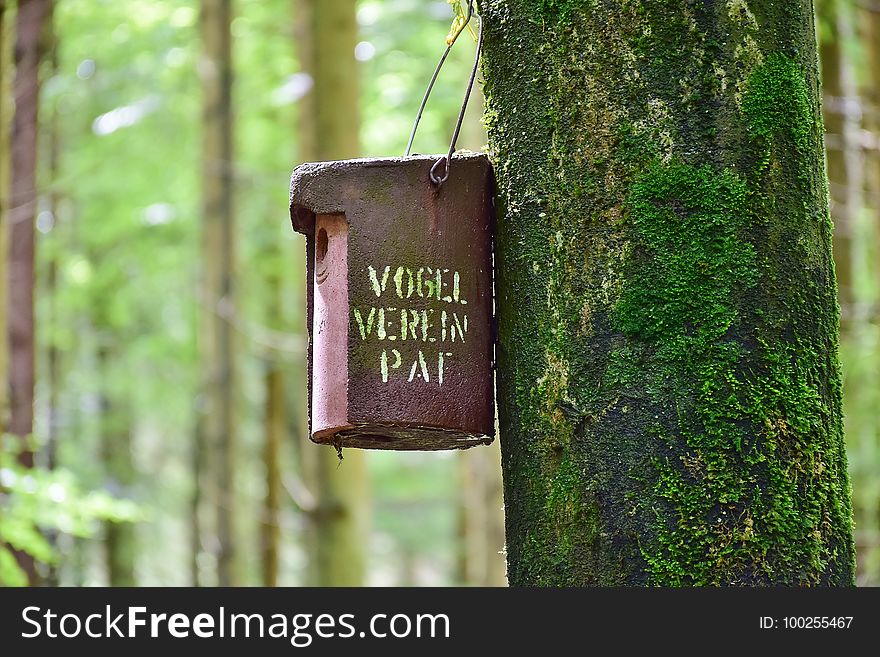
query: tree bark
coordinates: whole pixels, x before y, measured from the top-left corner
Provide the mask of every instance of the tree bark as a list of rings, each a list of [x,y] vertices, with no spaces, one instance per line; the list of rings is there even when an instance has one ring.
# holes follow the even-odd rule
[[[47,430],[45,450],[45,461],[47,469],[54,470],[57,466],[59,439],[59,409],[61,355],[57,340],[56,331],[59,322],[58,315],[58,284],[59,254],[61,250],[56,247],[46,266],[45,290],[48,300],[46,318],[48,348],[46,357],[47,395]],[[58,219],[60,195],[55,183],[59,177],[60,145],[60,125],[58,106],[51,108],[50,116],[46,123],[48,133],[47,164],[47,178],[51,187],[45,195],[47,208],[52,218],[52,237],[56,242],[60,241]],[[47,57],[50,77],[54,78],[59,73],[58,42],[54,14],[54,6],[50,5],[45,27],[48,46]]]
[[[135,471],[132,459],[132,420],[129,400],[125,398],[125,391],[120,389],[114,380],[113,363],[118,361],[119,354],[104,346],[98,350],[98,365],[100,369],[101,455],[109,490],[116,497],[129,498],[135,479]],[[136,585],[135,572],[135,526],[131,523],[104,521],[104,534],[105,565],[108,585],[115,587],[130,587]]]
[[[467,585],[486,587],[507,586],[503,552],[505,540],[504,534],[503,493],[500,466],[500,449],[497,441],[493,445],[483,448],[464,451],[459,454],[460,497],[459,508],[460,553],[458,581]]]
[[[851,145],[851,131],[847,129],[847,117],[848,99],[854,95],[850,69],[851,63],[844,49],[840,27],[842,21],[840,0],[817,0],[819,35],[819,54],[823,100],[823,113],[826,136],[826,157],[829,186],[830,211],[833,224],[833,251],[838,287],[838,297],[841,308],[841,327],[844,335],[848,329],[854,308],[853,265],[851,256],[853,249],[854,211],[850,206],[850,181],[854,179],[849,167],[852,158],[846,157]]]
[[[273,587],[278,585],[281,539],[281,501],[282,477],[280,460],[282,442],[286,432],[286,424],[284,382],[280,362],[270,356],[265,361],[264,385],[265,399],[264,428],[265,433],[263,459],[265,470],[266,490],[260,527],[262,559],[262,582],[264,586]],[[267,292],[270,296],[269,312],[270,324],[275,322],[281,313],[282,282],[279,276],[273,274],[266,282]]]
[[[8,281],[7,313],[9,358],[8,381],[10,400],[8,432],[21,438],[23,448],[18,459],[26,467],[34,467],[34,456],[31,448],[25,445],[33,430],[34,376],[34,274],[38,111],[40,86],[39,68],[44,50],[44,28],[52,0],[19,0],[16,17],[15,74],[14,90],[15,106],[12,123],[10,205],[7,215],[9,224]],[[31,556],[20,553],[16,556],[32,584],[38,580]]]
[[[812,0],[716,2],[545,0],[481,0],[486,28],[484,55],[489,131],[499,189],[497,249],[499,332],[498,390],[504,468],[508,571],[511,585],[851,585],[854,571],[851,507],[842,430],[836,289],[832,259]]]
[[[46,264],[45,293],[48,302],[44,318],[46,330],[46,409],[47,421],[46,425],[45,466],[50,470],[57,469],[59,448],[61,351],[58,344],[57,329],[59,325],[58,280],[60,249],[59,203],[60,195],[55,183],[59,178],[60,140],[60,119],[57,104],[51,108],[49,120],[45,122],[48,133],[47,164],[47,179],[51,187],[45,195],[48,210],[52,218],[51,233],[42,237],[44,241],[48,238],[54,242],[51,256]],[[55,22],[54,6],[50,6],[45,28],[47,32],[49,73],[50,79],[59,74],[58,40]],[[59,585],[59,567],[53,564],[48,567],[44,585],[51,587]],[[59,532],[55,530],[48,530],[46,536],[53,548],[57,548]]]
[[[298,51],[301,69],[312,76],[313,88],[300,101],[299,151],[301,161],[331,160],[355,157],[359,154],[359,99],[358,64],[354,57],[354,48],[357,42],[356,0],[338,0],[334,2],[320,2],[316,0],[299,0],[296,5],[299,18]],[[369,504],[365,456],[360,450],[346,450],[342,464],[332,449],[307,444],[302,451],[305,481],[315,496],[317,507],[310,514],[310,583],[319,586],[360,586],[364,584],[368,530]]]
[[[190,501],[190,579],[192,587],[201,587],[203,583],[201,556],[205,552],[203,541],[206,535],[205,523],[202,518],[204,498],[203,491],[204,487],[208,485],[206,469],[208,458],[203,413],[197,411],[192,437],[192,447],[190,455],[192,486]]]
[[[500,447],[497,441],[489,447],[462,451],[458,454],[460,483],[459,516],[459,538],[458,581],[464,584],[479,586],[507,586],[506,566],[503,554],[505,541],[504,532],[503,491]],[[485,99],[481,84],[476,84],[471,95],[458,142],[458,147],[478,152],[484,150],[487,142],[487,134],[482,121]]]
[[[876,489],[876,448],[880,435],[876,410],[880,401],[880,350],[877,346],[877,338],[880,327],[880,268],[876,256],[880,247],[880,2],[858,2],[857,24],[861,27],[860,37],[866,60],[864,84],[862,91],[864,119],[866,225],[862,247],[867,254],[866,284],[863,288],[865,310],[861,332],[863,336],[858,345],[862,351],[851,356],[851,368],[860,370],[861,375],[856,381],[847,373],[846,405],[847,436],[853,455],[853,500],[858,538],[863,537],[857,548],[859,569],[857,583],[871,586],[880,583],[880,499]],[[853,400],[860,403],[860,408],[853,408]]]
[[[202,289],[203,319],[201,331],[202,391],[198,425],[204,433],[205,450],[210,456],[210,467],[203,467],[203,474],[210,472],[210,485],[215,501],[218,585],[233,586],[239,584],[235,530],[235,511],[236,451],[234,343],[230,315],[235,312],[233,283],[234,271],[233,144],[231,22],[231,0],[202,0],[200,24],[203,51],[200,66],[203,96],[202,185],[203,202],[202,209]]]
[[[11,5],[4,0],[0,0],[0,309],[0,383],[0,436],[7,430],[9,408],[8,385],[7,292],[8,223],[10,170],[10,118],[13,112],[12,69],[12,51],[14,17],[11,10]]]

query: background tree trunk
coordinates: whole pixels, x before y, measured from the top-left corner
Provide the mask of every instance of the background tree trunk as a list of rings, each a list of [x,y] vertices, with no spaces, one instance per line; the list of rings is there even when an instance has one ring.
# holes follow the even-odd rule
[[[860,41],[863,46],[861,105],[863,124],[858,145],[864,156],[864,202],[862,229],[857,241],[863,257],[853,264],[867,267],[859,276],[860,310],[860,331],[851,348],[855,351],[845,361],[845,384],[844,389],[846,430],[851,466],[858,561],[857,583],[875,583],[880,575],[880,486],[873,482],[877,469],[867,459],[874,458],[880,439],[880,427],[876,419],[880,396],[877,385],[880,380],[880,3],[873,1],[856,3],[855,23],[859,26]]]
[[[281,464],[282,442],[286,434],[285,393],[281,360],[268,353],[264,362],[264,448],[263,461],[265,470],[266,488],[260,527],[261,541],[262,585],[267,586],[278,586],[281,542],[281,502],[282,480]],[[283,281],[276,272],[266,279],[266,291],[269,297],[267,312],[269,326],[276,327],[282,314]]]
[[[114,364],[125,360],[115,351],[105,345],[98,349],[98,365],[101,375],[102,386],[100,400],[101,424],[101,455],[109,491],[116,497],[126,499],[131,497],[131,489],[135,481],[135,471],[132,459],[132,420],[129,401],[125,397],[127,390],[119,385],[118,375],[114,370]],[[104,534],[105,563],[108,585],[116,587],[130,587],[136,585],[135,572],[135,553],[136,547],[135,526],[131,523],[104,521]],[[107,340],[107,332],[105,328],[100,335]]]
[[[201,467],[203,486],[208,479],[205,475],[210,472],[210,490],[216,504],[217,582],[222,586],[239,585],[235,532],[235,464],[236,452],[234,350],[231,316],[235,311],[233,283],[234,273],[233,143],[231,23],[231,0],[202,0],[200,22],[203,52],[199,67],[203,86],[202,189],[203,196],[202,283],[203,324],[200,332],[203,370],[199,425],[204,443],[200,451],[209,454],[210,467]]]
[[[43,244],[49,242],[50,256],[44,260],[46,269],[43,289],[47,303],[45,312],[44,333],[46,360],[45,378],[46,382],[46,442],[43,450],[45,467],[52,471],[57,467],[60,442],[59,427],[61,410],[60,403],[61,350],[58,343],[59,310],[58,289],[60,250],[59,202],[60,194],[57,184],[60,177],[59,161],[60,155],[60,134],[59,113],[57,103],[49,109],[50,115],[46,124],[48,148],[46,150],[48,191],[43,195],[51,224],[41,240]],[[46,58],[49,64],[48,78],[52,79],[59,74],[58,41],[54,15],[55,6],[50,6],[49,13],[45,26],[48,46]],[[59,574],[57,565],[49,565],[44,581],[46,586],[59,586]],[[54,548],[58,549],[58,531],[52,530],[46,532],[48,539]]]
[[[47,138],[48,146],[46,150],[48,190],[44,196],[51,223],[46,232],[51,234],[52,243],[52,252],[46,265],[45,292],[49,300],[47,310],[46,324],[48,328],[46,363],[47,395],[47,430],[45,450],[45,464],[50,470],[56,468],[57,464],[59,444],[59,409],[61,355],[55,330],[59,323],[57,298],[58,294],[59,228],[59,211],[60,193],[56,183],[60,176],[59,162],[60,154],[60,135],[59,114],[57,106],[52,106],[47,124]],[[49,78],[54,78],[59,72],[57,36],[54,23],[54,6],[50,6],[45,28],[48,46]]]
[[[9,408],[8,387],[7,298],[8,289],[6,283],[8,244],[8,224],[10,169],[10,118],[14,109],[12,87],[12,60],[14,36],[14,17],[11,10],[11,5],[5,0],[0,0],[0,282],[0,342],[0,436],[7,430]]]
[[[203,414],[198,409],[192,436],[191,467],[192,485],[190,503],[190,582],[193,587],[199,587],[203,585],[203,580],[201,556],[205,551],[204,540],[207,535],[206,525],[203,519],[204,486],[208,484],[206,468],[207,463],[206,432]]]
[[[299,151],[301,161],[335,160],[356,157],[359,153],[359,71],[353,52],[358,39],[356,16],[356,0],[338,0],[334,2],[321,2],[317,0],[299,0],[296,7],[300,27],[297,41],[301,70],[312,75],[313,87],[300,101]],[[361,450],[347,450],[341,464],[334,450],[309,444],[301,450],[305,482],[314,494],[317,506],[310,514],[310,583],[319,586],[359,586],[364,584],[366,554],[369,538],[368,526],[369,504],[365,455]]]
[[[507,586],[506,567],[504,556],[504,517],[500,443],[496,440],[491,446],[459,451],[457,456],[459,463],[459,544],[458,581],[464,584],[479,586]],[[481,84],[476,84],[471,95],[457,147],[478,152],[486,148],[487,136],[482,120],[485,102]],[[452,126],[458,116],[451,116],[448,124]],[[472,41],[468,38],[461,41],[470,45]]]
[[[851,505],[842,432],[836,292],[831,252],[812,0],[738,0],[726,3],[612,2],[483,0],[489,131],[500,195],[498,231],[499,392],[510,583],[516,585],[852,584],[854,571]]]
[[[500,447],[497,441],[488,447],[463,451],[459,455],[460,497],[459,501],[460,553],[458,581],[466,585],[495,587],[507,585],[504,551],[504,531],[503,490],[500,469]]]
[[[820,62],[823,99],[823,112],[826,135],[826,154],[829,189],[830,210],[833,223],[833,251],[838,287],[838,296],[841,308],[841,330],[845,334],[852,318],[854,302],[852,250],[855,218],[850,207],[850,183],[855,173],[848,170],[852,159],[845,156],[851,146],[849,142],[850,131],[846,129],[847,102],[852,92],[851,63],[841,39],[840,23],[847,20],[841,16],[840,0],[818,0],[816,4],[818,13]]]
[[[33,431],[34,375],[34,277],[37,146],[37,129],[40,83],[39,69],[44,49],[44,28],[51,6],[50,0],[21,0],[18,4],[16,19],[17,33],[14,58],[16,66],[14,88],[15,107],[12,124],[10,206],[7,216],[9,224],[8,281],[8,380],[10,400],[9,432],[26,440]],[[38,580],[32,557],[18,553],[19,562],[32,584]],[[26,467],[34,466],[34,455],[30,448],[24,448],[19,461]]]

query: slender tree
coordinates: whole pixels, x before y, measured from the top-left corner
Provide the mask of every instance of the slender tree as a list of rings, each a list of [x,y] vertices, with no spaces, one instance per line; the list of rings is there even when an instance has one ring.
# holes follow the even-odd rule
[[[459,456],[460,495],[459,508],[460,540],[460,554],[458,580],[465,584],[477,586],[506,586],[505,560],[503,555],[504,543],[504,525],[502,480],[500,474],[500,448],[497,442],[492,446],[464,451]]]
[[[264,447],[263,460],[265,471],[266,489],[260,526],[262,562],[262,582],[264,586],[277,586],[280,566],[281,532],[281,502],[282,482],[281,463],[282,443],[286,433],[285,395],[282,365],[274,352],[267,355],[264,361]],[[268,325],[277,327],[282,316],[283,281],[277,269],[267,276],[266,291],[269,298],[267,309]]]
[[[850,171],[852,158],[846,156],[853,146],[847,118],[855,98],[852,76],[852,64],[841,38],[848,24],[848,18],[842,10],[842,0],[817,0],[820,57],[824,123],[826,131],[826,153],[831,217],[834,225],[833,247],[843,332],[849,327],[855,300],[853,274],[853,237],[856,209],[852,207],[851,184],[858,172]]]
[[[13,28],[14,24],[11,6],[6,0],[0,0],[0,383],[0,435],[5,432],[8,424],[9,403],[7,382],[8,370],[7,326],[6,318],[7,306],[7,292],[6,279],[8,248],[9,173],[10,163],[10,119],[13,110],[12,97],[12,60],[14,36]]]
[[[504,555],[504,528],[503,493],[500,446],[497,440],[491,447],[463,450],[458,454],[459,468],[459,548],[458,581],[465,584],[480,586],[507,586]],[[486,148],[487,136],[482,120],[485,101],[482,85],[478,82],[473,89],[458,142],[459,147],[477,152]],[[450,120],[450,126],[455,120],[454,115]]]
[[[61,352],[57,341],[58,317],[58,274],[60,257],[58,216],[60,195],[56,183],[59,178],[60,138],[60,119],[57,105],[50,107],[48,119],[42,122],[47,144],[43,154],[47,162],[46,173],[48,189],[43,196],[47,211],[51,217],[51,232],[40,239],[44,244],[49,240],[51,253],[47,261],[41,290],[48,300],[48,306],[41,326],[45,329],[46,353],[46,442],[43,450],[45,467],[53,471],[57,466],[59,445],[60,387]],[[45,22],[47,50],[48,76],[53,79],[59,72],[58,49],[58,37],[55,18],[55,5],[50,7],[50,14]],[[59,573],[57,565],[49,565],[45,578],[46,586],[57,586]],[[54,548],[58,546],[58,531],[49,531],[46,536]]]
[[[45,450],[46,456],[46,466],[50,469],[56,468],[59,443],[59,424],[60,364],[61,356],[55,333],[58,316],[57,294],[58,290],[59,250],[57,244],[60,194],[56,182],[59,178],[60,142],[60,120],[58,107],[51,107],[48,119],[44,123],[48,142],[45,155],[47,161],[46,174],[49,189],[44,196],[47,210],[51,216],[52,226],[48,229],[52,231],[56,243],[47,264],[45,279],[45,292],[49,299],[49,304],[46,322],[48,329],[48,346],[46,358],[47,393],[47,410],[48,418]],[[46,32],[48,72],[51,79],[59,73],[58,48],[58,39],[55,24],[55,7],[50,5],[50,14],[45,26]]]
[[[106,331],[99,331],[99,338],[109,342],[98,348],[98,364],[100,376],[101,456],[109,489],[118,497],[129,497],[135,478],[135,471],[132,460],[132,417],[128,388],[118,385],[117,373],[114,369],[114,363],[124,362],[124,358],[112,341],[114,336]],[[135,557],[136,543],[135,526],[131,523],[104,521],[104,544],[107,579],[110,586],[135,586]]]
[[[45,23],[49,15],[52,0],[19,0],[16,17],[15,74],[14,90],[15,108],[12,122],[10,204],[7,214],[9,230],[7,319],[8,323],[8,382],[10,399],[9,432],[25,441],[29,439],[33,429],[34,377],[34,278],[37,142],[37,133],[40,81],[39,69],[44,49]],[[37,575],[32,558],[19,553],[19,561],[32,583],[36,583]],[[20,451],[20,462],[27,467],[34,466],[34,455],[29,446]]]
[[[866,167],[866,193],[875,231],[874,243],[880,248],[880,3],[859,3],[862,10],[863,41],[866,45],[867,70],[871,73],[866,86],[865,96],[867,103],[865,110],[866,119],[865,126],[868,132],[868,163]],[[875,323],[880,324],[880,305],[876,305],[870,317]],[[880,273],[880,267],[875,266],[875,275]],[[875,294],[875,303],[880,295]]]
[[[502,435],[509,577],[512,585],[853,584],[854,560],[850,494],[842,433],[836,289],[832,259],[812,0],[737,0],[721,3],[481,0],[486,29],[484,59],[490,136],[500,197],[498,225],[499,409]]]
[[[202,173],[202,275],[200,299],[203,308],[201,331],[202,393],[200,397],[196,452],[210,457],[200,465],[201,480],[196,486],[209,490],[216,508],[217,580],[222,587],[239,584],[235,536],[235,462],[236,454],[234,342],[230,316],[235,312],[233,283],[234,271],[233,144],[231,22],[232,17],[231,0],[202,0],[200,20],[202,55],[199,66],[202,82],[203,104]]]
[[[874,240],[880,249],[880,2],[865,2],[860,4],[863,19],[861,23],[864,31],[862,41],[866,46],[867,69],[870,74],[865,96],[867,101],[866,114],[866,127],[870,137],[866,170],[866,188],[868,204],[872,211],[873,225],[876,231]],[[873,321],[880,323],[880,307],[875,307],[872,316]]]
[[[312,90],[300,101],[299,160],[329,160],[356,157],[359,152],[359,99],[358,66],[353,54],[357,41],[356,0],[338,0],[331,2],[312,0],[299,0],[296,5],[299,18],[298,51],[301,69],[310,74],[313,81]],[[360,450],[348,450],[341,464],[332,449],[309,445],[302,450],[305,479],[314,494],[316,505],[310,512],[311,568],[312,583],[321,586],[358,586],[364,583],[368,532],[366,527],[369,512],[365,457]]]
[[[863,298],[862,337],[858,345],[860,351],[851,357],[851,368],[860,370],[858,380],[847,374],[845,393],[848,443],[854,448],[852,469],[855,513],[859,559],[858,581],[875,585],[880,579],[880,496],[872,482],[876,480],[875,450],[880,438],[880,428],[876,421],[876,409],[880,401],[880,352],[876,345],[877,332],[880,327],[880,266],[876,257],[880,249],[880,2],[856,2],[856,21],[861,29],[860,34],[865,60],[863,86],[861,91],[863,126],[861,144],[865,160],[865,174],[864,189],[866,225],[862,233],[861,246],[867,257],[863,260],[868,267],[860,289]],[[853,402],[859,402],[862,408],[854,409]]]

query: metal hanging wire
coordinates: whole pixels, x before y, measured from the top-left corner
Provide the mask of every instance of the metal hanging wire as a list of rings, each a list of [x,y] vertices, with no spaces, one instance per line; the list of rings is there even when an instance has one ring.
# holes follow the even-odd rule
[[[476,52],[471,73],[450,145],[448,153],[437,160],[431,168],[429,176],[432,182],[439,187],[449,178],[452,157],[461,129],[468,103],[477,74],[483,38],[483,29],[482,18],[474,10],[474,0],[468,0],[468,12],[464,21],[452,36],[432,76],[421,103],[411,132],[404,157],[410,156],[416,133],[425,108],[440,71],[459,36],[465,29],[474,15],[479,22]],[[443,175],[438,174],[438,170],[443,165]]]

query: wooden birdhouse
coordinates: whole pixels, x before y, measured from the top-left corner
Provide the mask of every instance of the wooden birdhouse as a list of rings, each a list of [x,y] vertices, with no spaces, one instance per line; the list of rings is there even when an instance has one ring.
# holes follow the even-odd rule
[[[444,183],[431,182],[437,157],[370,159],[303,164],[293,171],[289,208],[294,229],[306,235],[309,345],[309,393],[310,435],[314,442],[343,447],[406,450],[455,449],[490,443],[494,439],[493,331],[493,179],[490,161],[482,154],[454,155]]]

